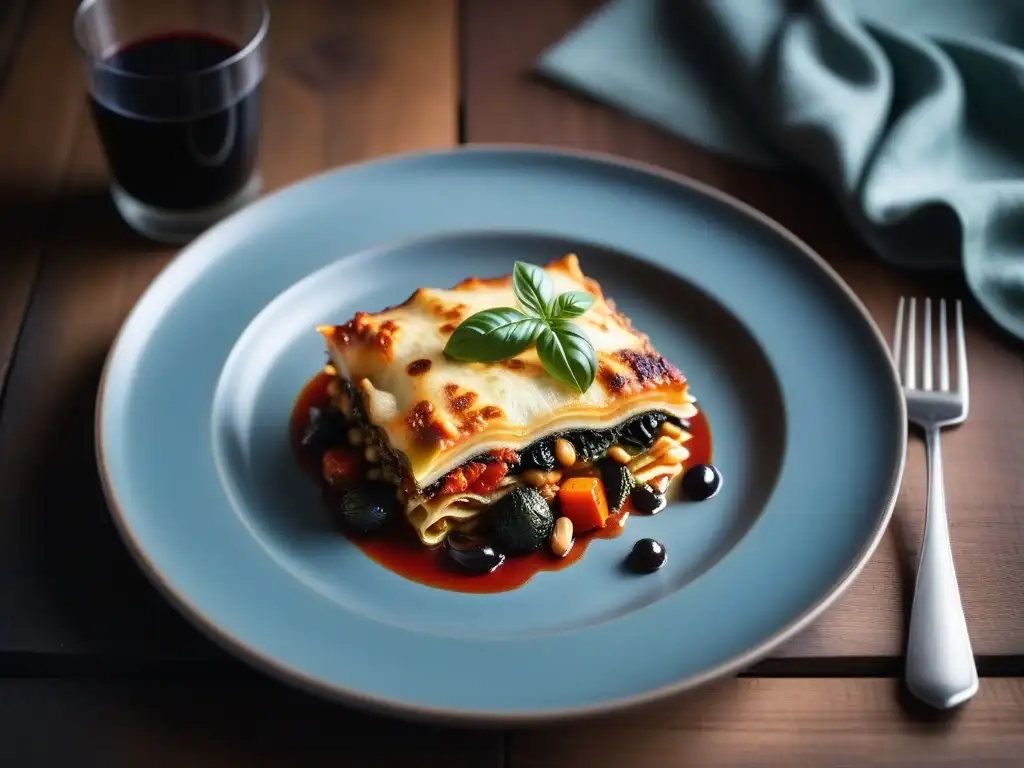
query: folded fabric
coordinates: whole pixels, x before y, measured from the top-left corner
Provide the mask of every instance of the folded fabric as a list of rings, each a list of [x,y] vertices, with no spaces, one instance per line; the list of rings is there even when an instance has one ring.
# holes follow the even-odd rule
[[[827,185],[858,232],[880,257],[899,266],[962,269],[974,296],[997,323],[1024,339],[1024,97],[1024,3],[992,0],[614,0],[541,56],[540,72],[711,149],[758,164],[797,163],[816,173]]]

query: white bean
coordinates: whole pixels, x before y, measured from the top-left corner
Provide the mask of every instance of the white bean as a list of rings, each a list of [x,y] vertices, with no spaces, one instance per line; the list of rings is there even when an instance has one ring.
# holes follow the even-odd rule
[[[539,488],[548,485],[556,484],[561,480],[562,472],[558,470],[554,470],[547,472],[535,469],[531,469],[523,472],[521,476],[523,482],[528,485]]]
[[[572,466],[576,461],[577,456],[576,451],[571,442],[563,438],[560,438],[555,441],[554,450],[555,456],[559,463],[566,467]]]
[[[573,525],[571,520],[566,517],[559,517],[555,522],[553,531],[550,540],[550,546],[553,553],[558,557],[562,557],[566,556],[573,546]]]
[[[608,457],[621,464],[628,464],[632,458],[626,450],[620,446],[615,445],[609,448],[607,453]]]

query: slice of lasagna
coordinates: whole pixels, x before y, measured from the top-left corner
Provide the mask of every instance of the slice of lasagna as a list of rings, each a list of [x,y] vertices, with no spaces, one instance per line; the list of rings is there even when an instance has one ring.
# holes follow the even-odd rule
[[[521,484],[533,485],[551,503],[563,478],[594,472],[593,463],[608,455],[627,466],[637,482],[663,487],[683,470],[688,453],[683,444],[689,437],[687,420],[697,413],[684,376],[665,359],[580,269],[576,255],[569,254],[543,268],[557,291],[586,291],[596,298],[592,308],[576,320],[594,345],[598,364],[595,382],[582,394],[545,372],[533,347],[509,360],[492,363],[462,362],[445,357],[444,346],[460,322],[482,309],[517,306],[510,276],[485,279],[471,278],[448,290],[421,288],[402,304],[374,314],[360,313],[342,326],[320,326],[338,382],[336,403],[348,418],[361,425],[369,459],[380,462],[379,476],[395,484],[407,518],[425,545],[438,544],[452,530],[470,531],[479,523],[481,513]]]

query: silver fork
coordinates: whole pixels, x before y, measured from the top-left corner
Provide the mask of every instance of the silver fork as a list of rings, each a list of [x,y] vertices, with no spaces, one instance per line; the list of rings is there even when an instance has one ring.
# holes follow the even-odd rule
[[[918,698],[936,708],[948,709],[970,699],[978,690],[978,677],[956,578],[950,545],[944,491],[940,439],[940,429],[964,422],[969,412],[968,372],[961,303],[956,301],[956,386],[951,391],[945,299],[939,302],[938,391],[933,388],[931,299],[925,299],[924,305],[921,372],[921,387],[917,387],[917,356],[915,346],[916,300],[900,298],[893,339],[893,357],[903,385],[909,421],[923,430],[926,444],[928,477],[924,535],[911,613],[905,673],[908,688]]]

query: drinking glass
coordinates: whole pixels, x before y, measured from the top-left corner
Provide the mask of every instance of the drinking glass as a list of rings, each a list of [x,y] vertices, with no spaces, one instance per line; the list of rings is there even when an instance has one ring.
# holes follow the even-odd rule
[[[140,3],[136,0],[83,0],[74,18],[74,34],[87,66],[91,113],[110,169],[112,198],[122,218],[136,231],[158,241],[184,243],[221,218],[257,197],[261,184],[256,165],[259,131],[259,97],[266,66],[266,35],[270,17],[263,0],[240,0],[205,5],[187,2]]]

